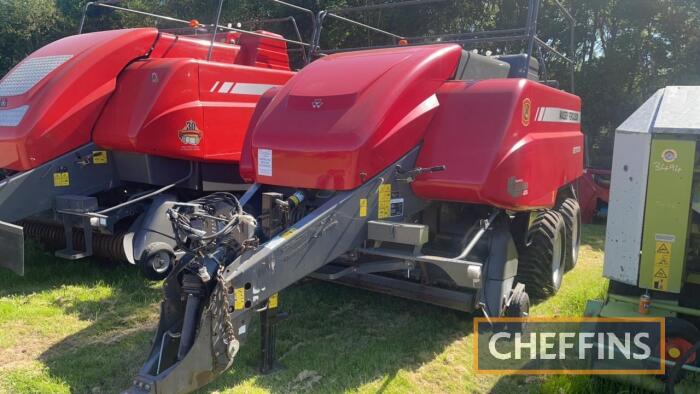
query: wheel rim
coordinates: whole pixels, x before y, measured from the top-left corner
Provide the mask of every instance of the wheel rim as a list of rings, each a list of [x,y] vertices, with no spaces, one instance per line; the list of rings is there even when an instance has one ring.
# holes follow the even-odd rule
[[[677,337],[671,338],[666,338],[666,357],[672,361],[677,361],[684,354],[694,346],[690,342],[683,338]],[[695,363],[696,356],[697,355],[693,354],[685,361],[689,364]]]
[[[164,273],[169,269],[170,265],[170,255],[166,252],[159,252],[152,257],[152,266],[155,272],[160,273]]]
[[[556,290],[559,287],[562,275],[562,244],[562,240],[561,231],[557,231],[555,235],[552,256],[552,282]]]

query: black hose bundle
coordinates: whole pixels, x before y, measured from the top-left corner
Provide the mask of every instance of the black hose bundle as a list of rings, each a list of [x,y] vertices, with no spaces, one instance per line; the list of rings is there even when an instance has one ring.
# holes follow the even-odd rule
[[[255,225],[255,219],[245,213],[239,201],[233,194],[225,192],[217,192],[187,203],[179,203],[167,211],[180,247],[185,252],[197,253],[207,249],[211,246],[232,241],[231,233],[242,220],[248,221],[251,225]]]

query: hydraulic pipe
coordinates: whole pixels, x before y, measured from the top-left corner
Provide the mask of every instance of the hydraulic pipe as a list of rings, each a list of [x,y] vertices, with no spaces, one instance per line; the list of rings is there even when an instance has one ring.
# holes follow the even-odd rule
[[[461,254],[453,259],[460,260],[465,259],[488,229],[496,218],[502,211],[497,210],[491,214],[484,224],[475,235],[466,247]]]

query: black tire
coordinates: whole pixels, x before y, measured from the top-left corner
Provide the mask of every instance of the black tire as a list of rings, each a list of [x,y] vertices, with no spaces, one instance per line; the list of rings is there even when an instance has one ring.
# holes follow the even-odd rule
[[[565,269],[566,233],[564,220],[561,214],[553,210],[545,210],[537,213],[527,233],[527,244],[520,250],[518,262],[518,273],[515,281],[525,284],[526,292],[536,299],[543,299],[556,294],[561,285]]]
[[[566,241],[567,245],[565,266],[567,272],[576,266],[578,259],[581,240],[581,213],[580,206],[577,200],[573,198],[566,198],[561,203],[557,209],[564,219],[566,230]]]
[[[516,296],[506,310],[504,316],[507,317],[515,317],[519,318],[524,317],[528,317],[529,315],[530,302],[528,293],[524,291]]]
[[[165,279],[172,269],[174,264],[174,259],[172,255],[166,251],[160,251],[152,254],[148,257],[138,262],[138,266],[145,277],[150,280],[157,281]]]
[[[688,342],[691,346],[694,345],[700,341],[700,330],[694,325],[686,320],[680,318],[670,317],[665,319],[665,339],[676,338],[682,339]],[[696,367],[700,366],[700,354],[695,354],[695,356],[688,359],[692,361],[685,362],[687,364]],[[682,380],[685,374],[685,370],[680,370],[676,375],[673,383],[677,383]],[[672,368],[667,366],[665,373],[663,377],[667,382],[670,378]],[[658,338],[654,338],[654,342],[658,342]],[[666,354],[667,359],[670,359],[670,355]],[[658,366],[654,364],[653,368],[658,368]],[[658,348],[653,350],[657,352]],[[669,351],[667,346],[667,351]]]
[[[530,304],[530,300],[526,291],[522,290],[513,295],[513,298],[504,312],[504,317],[525,318],[529,317]],[[507,328],[510,332],[515,333],[520,332],[518,333],[524,334],[527,328],[526,323],[522,322],[523,323],[508,323]]]

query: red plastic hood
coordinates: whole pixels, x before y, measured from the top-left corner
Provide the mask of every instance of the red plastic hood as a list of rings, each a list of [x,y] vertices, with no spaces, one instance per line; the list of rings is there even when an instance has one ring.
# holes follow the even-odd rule
[[[343,190],[355,188],[397,160],[420,142],[425,129],[438,105],[435,93],[444,82],[453,76],[461,55],[461,48],[456,45],[433,45],[429,46],[395,48],[336,54],[318,60],[300,71],[275,97],[261,114],[250,139],[252,155],[243,158],[253,163],[242,163],[242,167],[254,168],[255,180],[262,183],[296,187]]]
[[[52,43],[36,51],[11,70],[0,82],[0,167],[21,171],[33,168],[89,142],[92,127],[104,103],[114,89],[117,75],[127,64],[137,58],[147,55],[158,34],[156,29],[146,28],[99,32],[67,37]]]
[[[93,139],[98,146],[108,149],[142,153],[196,161],[238,163],[245,134],[257,102],[266,90],[286,83],[293,76],[292,72],[267,68],[212,62],[188,58],[162,58],[136,61],[125,68],[119,77],[116,91],[109,100],[94,128]]]

